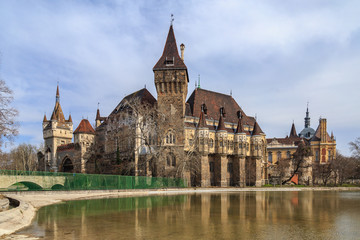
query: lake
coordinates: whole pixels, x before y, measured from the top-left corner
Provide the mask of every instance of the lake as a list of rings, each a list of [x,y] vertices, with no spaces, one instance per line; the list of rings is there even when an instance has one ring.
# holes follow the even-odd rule
[[[27,235],[43,239],[178,239],[360,239],[360,192],[338,191],[294,191],[290,192],[278,191],[257,191],[259,192],[207,193],[182,195],[137,197],[104,199],[71,201],[44,207],[39,210],[31,226],[24,229],[13,236]]]

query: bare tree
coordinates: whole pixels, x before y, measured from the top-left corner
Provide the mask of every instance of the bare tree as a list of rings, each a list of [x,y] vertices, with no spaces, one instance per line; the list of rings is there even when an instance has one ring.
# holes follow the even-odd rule
[[[356,175],[357,166],[357,162],[358,163],[356,159],[352,157],[348,157],[344,156],[338,152],[337,153],[337,157],[332,160],[331,165],[335,184],[343,185],[342,184],[347,180]]]
[[[350,149],[354,157],[359,158],[360,158],[360,137],[357,138],[352,142],[349,143],[350,147]]]
[[[296,151],[293,155],[293,156],[290,163],[291,172],[288,178],[287,178],[283,181],[282,182],[283,185],[287,183],[296,175],[300,175],[303,170],[307,168],[311,167],[311,165],[307,160],[307,158],[311,155],[311,151],[310,147],[303,142],[300,142]]]
[[[21,144],[10,152],[10,159],[13,163],[13,167],[15,167],[15,170],[36,171],[37,169],[38,164],[37,155],[38,149],[36,146],[29,144]]]
[[[16,136],[18,132],[17,129],[17,125],[15,121],[15,117],[16,117],[18,113],[16,109],[11,106],[11,104],[13,100],[13,92],[7,86],[5,82],[6,81],[0,80],[0,147],[5,140],[12,141],[14,136]]]

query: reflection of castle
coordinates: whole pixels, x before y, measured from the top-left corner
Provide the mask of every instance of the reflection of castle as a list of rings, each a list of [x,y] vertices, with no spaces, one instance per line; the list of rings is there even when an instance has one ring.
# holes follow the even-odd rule
[[[266,140],[265,135],[255,118],[245,114],[236,101],[231,96],[203,89],[198,86],[186,101],[188,90],[188,70],[184,62],[184,45],[180,44],[181,56],[179,55],[172,24],[171,24],[162,55],[154,67],[154,81],[157,93],[156,100],[147,89],[142,89],[129,95],[123,99],[108,117],[101,117],[98,109],[96,118],[95,131],[88,120],[83,119],[77,129],[72,133],[72,125],[71,115],[66,121],[61,109],[58,88],[54,111],[49,121],[44,116],[43,127],[45,146],[45,169],[51,169],[55,171],[86,172],[94,172],[97,166],[106,162],[110,163],[110,168],[104,172],[109,173],[121,163],[130,162],[131,169],[129,173],[133,175],[150,175],[157,176],[172,172],[175,177],[180,172],[192,185],[201,186],[237,186],[254,185],[261,186],[266,182],[268,175],[267,170],[268,160],[272,164],[273,155],[293,153],[300,138],[296,133],[294,128],[289,138],[268,140],[270,154],[267,158]],[[157,111],[165,120],[155,119],[156,131],[150,131],[144,132],[143,125],[149,129],[151,124],[148,112],[141,112],[133,106],[135,101]],[[324,146],[324,136],[326,140],[326,119],[321,128],[315,134],[311,143],[317,146]],[[155,167],[152,161],[144,162],[150,153],[163,160],[156,162]],[[194,157],[188,161],[184,161],[189,154]],[[306,131],[304,137],[309,138]],[[318,143],[314,140],[318,136]],[[74,134],[74,142],[71,141]]]

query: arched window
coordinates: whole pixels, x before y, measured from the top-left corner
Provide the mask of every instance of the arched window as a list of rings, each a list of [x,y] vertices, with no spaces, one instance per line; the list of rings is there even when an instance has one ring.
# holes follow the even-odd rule
[[[319,160],[319,152],[320,151],[316,150],[315,155],[315,161],[318,162]]]
[[[281,152],[279,150],[277,153],[277,160],[280,161],[281,159]]]
[[[269,152],[268,155],[268,162],[272,163],[273,161],[272,152]]]
[[[287,151],[287,158],[290,159],[291,157],[290,151]]]
[[[167,135],[166,136],[165,140],[166,144],[175,144],[175,138],[176,140],[175,135],[173,132],[169,131]]]

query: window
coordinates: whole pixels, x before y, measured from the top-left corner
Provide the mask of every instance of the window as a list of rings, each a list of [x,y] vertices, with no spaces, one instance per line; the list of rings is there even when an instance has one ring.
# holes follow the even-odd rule
[[[280,161],[281,159],[281,152],[279,152],[281,151],[277,152],[277,160]]]
[[[173,132],[169,132],[166,136],[165,140],[166,144],[175,144],[175,134]]]
[[[214,172],[214,162],[210,162],[209,164],[210,172]]]
[[[213,139],[209,139],[209,144],[211,149],[213,147],[213,143],[214,143]]]
[[[173,153],[169,153],[169,155],[167,155],[167,166],[171,166],[175,167],[176,165],[176,159],[174,154]]]
[[[328,161],[332,160],[331,159],[331,152],[332,151],[328,150]]]
[[[287,151],[287,158],[290,159],[291,157],[290,151]]]
[[[272,163],[273,161],[272,152],[269,152],[268,155],[268,162]]]
[[[319,151],[316,151],[315,154],[315,161],[318,162],[319,160]]]
[[[171,57],[169,60],[166,56],[165,62],[166,66],[173,66],[174,64],[174,56],[171,60]]]

